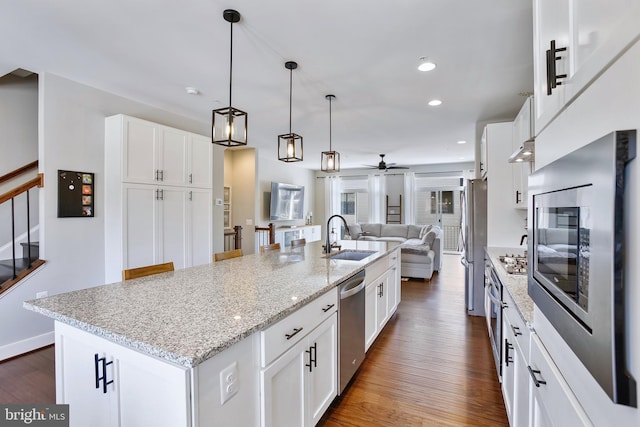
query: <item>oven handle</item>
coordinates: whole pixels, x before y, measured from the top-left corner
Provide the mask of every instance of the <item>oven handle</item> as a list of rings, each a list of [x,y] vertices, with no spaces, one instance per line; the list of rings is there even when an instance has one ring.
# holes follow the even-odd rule
[[[487,294],[493,303],[500,307],[502,307],[502,301],[494,296],[490,290],[488,288],[487,290]]]

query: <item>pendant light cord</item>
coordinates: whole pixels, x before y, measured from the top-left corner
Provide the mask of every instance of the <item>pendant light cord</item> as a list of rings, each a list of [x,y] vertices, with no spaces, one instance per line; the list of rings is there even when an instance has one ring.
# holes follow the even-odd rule
[[[233,53],[233,22],[230,22],[230,64],[229,92],[229,114],[231,114],[232,98],[232,75]]]
[[[292,73],[293,69],[291,67],[290,72],[290,88],[289,117],[289,134],[293,133],[291,131],[292,125],[291,127],[292,119]]]
[[[329,98],[330,106],[330,150],[328,151],[332,151],[332,107],[332,97]]]

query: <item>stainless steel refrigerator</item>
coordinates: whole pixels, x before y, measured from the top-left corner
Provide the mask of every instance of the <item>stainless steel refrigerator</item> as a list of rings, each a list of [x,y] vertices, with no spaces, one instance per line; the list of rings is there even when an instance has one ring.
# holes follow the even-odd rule
[[[466,267],[465,278],[465,298],[468,315],[484,316],[484,263],[485,249],[487,242],[487,180],[474,179],[468,181],[463,196],[464,213],[463,224],[463,245],[462,264]]]

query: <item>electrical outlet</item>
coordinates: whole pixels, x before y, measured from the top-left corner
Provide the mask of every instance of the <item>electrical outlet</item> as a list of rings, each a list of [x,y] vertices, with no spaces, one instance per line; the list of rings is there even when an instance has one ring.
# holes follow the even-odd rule
[[[246,225],[250,226],[253,225],[253,220],[251,219],[246,219]]]
[[[224,369],[220,373],[220,388],[221,404],[223,404],[227,401],[237,393],[239,388],[237,362],[233,362],[233,363]]]
[[[38,299],[43,298],[48,296],[48,291],[41,291],[36,293],[36,299]]]

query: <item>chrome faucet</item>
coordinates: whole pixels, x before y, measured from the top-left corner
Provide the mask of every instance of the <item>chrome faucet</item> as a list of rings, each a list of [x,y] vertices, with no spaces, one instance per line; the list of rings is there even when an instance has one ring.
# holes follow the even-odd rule
[[[343,222],[345,227],[345,231],[347,235],[350,235],[349,228],[347,224],[347,221],[340,215],[336,214],[329,217],[329,218],[327,222],[326,235],[326,240],[324,248],[324,253],[330,253],[332,248],[330,240],[329,228],[331,220],[336,217],[340,218]]]

